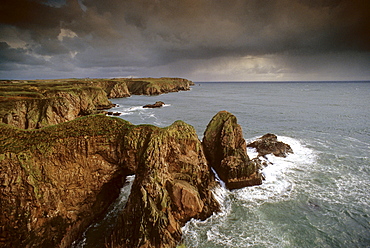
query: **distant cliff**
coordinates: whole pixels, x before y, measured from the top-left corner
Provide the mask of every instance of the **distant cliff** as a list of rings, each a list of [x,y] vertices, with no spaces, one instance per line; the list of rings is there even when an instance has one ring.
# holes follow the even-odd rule
[[[214,117],[205,134],[203,145],[200,141],[193,127],[181,121],[177,121],[167,128],[161,128],[150,125],[133,125],[121,119],[102,115],[90,115],[60,124],[39,129],[23,130],[4,124],[0,124],[0,200],[0,247],[69,247],[73,241],[79,238],[87,227],[105,214],[109,205],[117,198],[126,176],[132,174],[136,175],[128,201],[113,232],[107,234],[106,247],[176,247],[181,240],[181,227],[192,218],[205,219],[220,209],[211,191],[217,184],[211,167],[218,167],[218,160],[222,161],[222,172],[232,176],[233,181],[245,181],[246,177],[258,179],[257,167],[251,164],[245,150],[241,129],[236,123],[236,117],[226,112],[220,112]],[[208,150],[212,147],[224,147],[216,160],[202,149],[206,146]],[[223,130],[220,135],[211,130]],[[246,162],[233,164],[233,160]]]
[[[175,78],[148,78],[130,79],[123,78],[119,79],[76,79],[54,80],[14,81],[0,81],[0,122],[1,122],[25,129],[34,129],[69,121],[81,116],[97,113],[103,109],[107,109],[113,107],[112,103],[107,99],[111,98],[126,97],[135,94],[154,95],[182,90],[189,90],[193,82],[185,79]]]

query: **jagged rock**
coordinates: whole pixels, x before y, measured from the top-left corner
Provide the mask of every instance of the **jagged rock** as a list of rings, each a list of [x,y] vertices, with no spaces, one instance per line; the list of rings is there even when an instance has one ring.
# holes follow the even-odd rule
[[[142,107],[144,108],[157,108],[162,107],[165,103],[161,101],[158,101],[154,104],[149,104]]]
[[[0,237],[1,246],[10,247],[69,247],[95,219],[101,217],[109,206],[117,197],[126,175],[136,174],[131,193],[116,230],[102,247],[114,244],[113,248],[124,244],[128,247],[137,247],[144,244],[148,247],[175,247],[181,238],[181,226],[191,218],[206,218],[220,208],[210,190],[215,184],[214,178],[206,162],[201,144],[194,129],[189,125],[179,121],[166,128],[160,128],[148,125],[135,126],[121,119],[100,115],[84,117],[73,121],[32,131],[22,130],[0,123],[0,166],[1,170],[0,179],[1,212],[0,219],[1,230]]]
[[[132,96],[129,90],[125,81],[105,80],[98,80],[97,85],[105,90],[106,93],[108,98],[119,98]]]
[[[275,156],[282,157],[286,157],[289,153],[293,153],[293,149],[289,145],[277,140],[277,136],[273,134],[269,133],[268,133],[259,138],[255,141],[247,145],[249,147],[255,148],[257,151],[259,156],[264,156],[268,154],[274,154]]]
[[[181,240],[181,227],[192,218],[205,219],[220,208],[211,191],[217,185],[214,176],[210,169],[211,164],[230,189],[253,185],[261,183],[261,176],[258,172],[256,164],[248,158],[241,128],[232,114],[222,111],[215,116],[207,127],[202,145],[193,127],[181,121],[177,121],[169,127],[161,128],[149,125],[136,126],[119,118],[97,115],[87,116],[57,125],[35,130],[24,130],[0,123],[0,200],[0,245],[6,247],[70,247],[72,242],[80,237],[85,229],[97,219],[102,218],[109,206],[118,196],[126,175],[136,174],[126,206],[118,218],[113,232],[106,234],[106,243],[98,244],[102,247],[175,247]]]
[[[203,137],[203,145],[205,154],[210,165],[214,168],[218,175],[225,183],[230,190],[247,186],[257,185],[262,183],[262,177],[255,162],[250,160],[246,152],[246,143],[240,126],[237,122],[236,117],[227,111],[221,111],[214,116],[208,125]]]

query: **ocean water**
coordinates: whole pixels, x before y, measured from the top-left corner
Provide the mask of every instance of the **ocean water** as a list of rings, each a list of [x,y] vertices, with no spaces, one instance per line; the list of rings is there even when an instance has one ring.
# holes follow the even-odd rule
[[[113,103],[120,104],[111,110],[122,113],[120,117],[136,124],[153,124],[159,126],[167,126],[177,120],[182,120],[194,126],[201,140],[208,123],[218,111],[226,110],[234,114],[243,129],[244,136],[248,142],[269,132],[277,135],[280,140],[291,145],[294,152],[286,158],[268,157],[270,164],[263,171],[266,178],[262,185],[230,191],[220,186],[214,190],[214,194],[222,205],[222,211],[204,221],[192,220],[183,227],[183,241],[186,247],[349,247],[370,247],[370,82],[273,82],[243,83],[220,82],[216,83],[198,83],[189,91],[153,96],[132,96],[128,98],[112,99]],[[161,100],[167,105],[158,109],[145,109],[141,107]],[[249,148],[248,153],[251,158],[256,157],[256,152]]]

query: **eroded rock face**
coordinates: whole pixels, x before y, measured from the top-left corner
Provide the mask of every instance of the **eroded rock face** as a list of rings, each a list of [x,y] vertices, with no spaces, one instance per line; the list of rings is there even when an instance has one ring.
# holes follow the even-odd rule
[[[293,153],[293,149],[289,145],[277,140],[277,136],[273,134],[269,133],[268,133],[259,138],[255,141],[247,145],[249,147],[255,148],[257,151],[259,156],[264,156],[268,154],[274,154],[275,156],[282,157],[286,157],[289,153]]]
[[[209,163],[215,170],[219,176],[225,183],[228,188],[232,189],[261,184],[262,182],[262,178],[255,162],[250,160],[246,152],[246,143],[240,126],[237,122],[236,117],[227,111],[221,111],[214,116],[208,125],[204,134],[203,143],[205,154]]]
[[[132,79],[120,78],[122,79],[76,79],[54,80],[12,81],[0,81],[0,92],[2,93],[0,97],[0,122],[15,126],[24,129],[31,129],[40,128],[72,120],[78,117],[98,113],[102,110],[110,108],[114,106],[107,98],[127,97],[133,94],[155,95],[183,90],[189,90],[193,82],[185,79],[177,78],[155,78]]]
[[[21,130],[5,124],[0,124],[0,200],[0,247],[69,247],[95,219],[102,217],[110,204],[116,199],[127,175],[136,174],[127,204],[118,219],[114,231],[107,235],[106,243],[101,247],[175,247],[181,240],[181,227],[192,218],[204,219],[220,209],[210,190],[217,185],[209,166],[214,167],[220,177],[230,189],[259,184],[262,180],[255,162],[250,160],[246,153],[246,144],[235,116],[225,111],[221,111],[210,121],[201,144],[193,127],[181,121],[177,121],[169,127],[161,128],[150,125],[134,125],[121,119],[99,115],[86,116],[69,122],[36,130]]]

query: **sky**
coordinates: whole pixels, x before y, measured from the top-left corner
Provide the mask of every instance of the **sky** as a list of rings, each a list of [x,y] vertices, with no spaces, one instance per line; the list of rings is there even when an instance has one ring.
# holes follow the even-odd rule
[[[370,80],[370,0],[364,0],[129,0],[0,0],[0,79],[99,78],[124,77],[181,77],[196,81],[257,81],[328,80]]]

